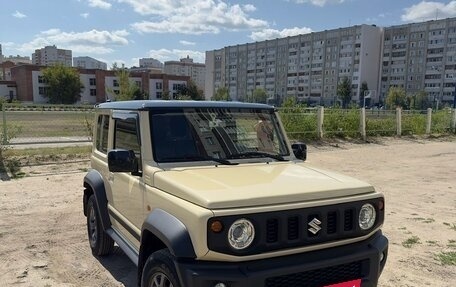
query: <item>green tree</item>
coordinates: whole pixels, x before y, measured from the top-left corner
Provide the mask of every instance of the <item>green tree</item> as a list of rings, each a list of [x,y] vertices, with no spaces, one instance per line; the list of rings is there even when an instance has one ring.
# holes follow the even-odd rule
[[[351,100],[351,81],[347,78],[349,77],[343,77],[340,83],[338,84],[337,89],[338,96],[340,96],[342,101],[342,107],[346,109]]]
[[[395,109],[393,108],[398,107],[405,108],[407,104],[406,93],[404,89],[399,87],[390,87],[386,98],[386,103],[388,108],[391,109]]]
[[[118,93],[113,91],[115,89],[106,89],[112,96],[113,94],[116,101],[122,101],[133,100],[141,98],[142,93],[138,85],[134,82],[130,80],[130,74],[123,64],[119,69],[117,63],[114,63],[111,69],[115,71],[115,75],[117,79],[118,87]]]
[[[410,108],[413,109],[420,110],[424,110],[430,107],[430,102],[428,96],[428,94],[424,91],[422,90],[410,96]]]
[[[180,100],[202,100],[204,99],[202,90],[198,88],[194,81],[190,79],[187,84],[186,86],[183,86],[179,89],[177,98]]]
[[[267,101],[267,95],[266,91],[262,88],[256,88],[253,92],[252,94],[253,98],[253,102],[258,103],[266,103]]]
[[[60,64],[48,67],[43,70],[43,78],[47,85],[44,97],[47,97],[49,99],[49,103],[56,104],[73,104],[80,99],[80,94],[84,87],[80,80],[79,74],[77,70],[71,67],[67,67]]]
[[[368,85],[366,81],[363,81],[360,88],[360,95],[359,100],[360,98],[359,106],[361,107],[363,106],[365,102],[364,103],[364,99],[366,92],[367,91],[369,90]]]
[[[229,95],[229,92],[227,87],[219,87],[216,92],[212,98],[211,99],[211,100],[216,101],[230,101],[231,99]]]

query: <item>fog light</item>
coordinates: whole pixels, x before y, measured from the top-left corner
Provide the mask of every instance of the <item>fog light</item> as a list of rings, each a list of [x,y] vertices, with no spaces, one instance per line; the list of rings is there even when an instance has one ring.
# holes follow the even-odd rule
[[[214,287],[227,287],[227,285],[221,282],[220,282],[216,284],[215,283]]]

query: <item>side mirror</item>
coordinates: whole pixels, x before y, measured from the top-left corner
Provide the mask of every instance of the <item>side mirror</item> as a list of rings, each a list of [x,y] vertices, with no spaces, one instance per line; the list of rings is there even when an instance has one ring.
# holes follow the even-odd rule
[[[125,172],[138,173],[138,161],[135,154],[133,150],[114,149],[108,152],[108,167],[110,172]]]
[[[305,143],[299,142],[297,143],[292,144],[292,149],[295,156],[298,159],[305,161],[307,156],[307,147]]]

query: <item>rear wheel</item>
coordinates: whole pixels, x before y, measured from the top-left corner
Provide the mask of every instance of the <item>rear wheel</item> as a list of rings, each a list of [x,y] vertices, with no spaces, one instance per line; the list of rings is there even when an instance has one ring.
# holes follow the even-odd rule
[[[111,253],[114,247],[114,242],[103,230],[99,216],[98,206],[97,206],[94,195],[91,195],[88,201],[87,206],[87,223],[88,237],[93,256],[102,256]]]
[[[147,260],[144,266],[142,274],[141,287],[180,287],[179,281],[177,275],[174,265],[173,261],[173,257],[170,253],[168,249],[163,249],[153,253]]]

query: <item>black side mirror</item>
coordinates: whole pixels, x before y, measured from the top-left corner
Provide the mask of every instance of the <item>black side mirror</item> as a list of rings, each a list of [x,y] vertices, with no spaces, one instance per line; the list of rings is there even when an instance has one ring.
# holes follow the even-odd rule
[[[133,150],[115,149],[108,152],[108,167],[110,172],[125,172],[138,173],[138,161],[135,154]]]
[[[292,144],[292,149],[295,156],[298,159],[305,161],[307,156],[307,147],[305,143],[299,142],[297,143]]]

